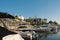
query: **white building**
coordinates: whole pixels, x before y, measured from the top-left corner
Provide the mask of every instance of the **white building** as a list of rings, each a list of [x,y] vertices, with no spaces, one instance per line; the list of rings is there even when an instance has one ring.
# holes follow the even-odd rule
[[[20,16],[14,15],[15,18],[18,22],[18,20],[23,21],[24,21],[25,18],[22,16]]]

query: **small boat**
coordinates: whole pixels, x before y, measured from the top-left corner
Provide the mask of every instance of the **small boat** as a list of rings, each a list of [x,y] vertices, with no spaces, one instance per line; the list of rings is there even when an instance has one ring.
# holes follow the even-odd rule
[[[41,30],[46,31],[57,32],[57,26],[48,26],[50,25],[46,26],[47,25],[41,25],[40,28]]]
[[[51,27],[51,32],[57,32],[57,28],[58,27],[55,26]]]

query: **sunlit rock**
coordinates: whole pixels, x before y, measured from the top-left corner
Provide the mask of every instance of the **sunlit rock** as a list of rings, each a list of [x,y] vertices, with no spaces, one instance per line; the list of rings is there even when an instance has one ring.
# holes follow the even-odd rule
[[[20,34],[12,34],[14,35],[9,35],[2,38],[2,40],[24,40],[21,36]]]

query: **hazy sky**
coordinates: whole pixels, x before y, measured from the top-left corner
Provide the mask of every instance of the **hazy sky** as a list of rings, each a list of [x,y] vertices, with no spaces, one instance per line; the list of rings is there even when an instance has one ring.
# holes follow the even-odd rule
[[[0,12],[7,12],[11,14],[15,14],[24,16],[25,17],[34,17],[34,16],[42,18],[47,18],[49,20],[54,20],[55,22],[55,20],[60,23],[60,0],[0,0]]]

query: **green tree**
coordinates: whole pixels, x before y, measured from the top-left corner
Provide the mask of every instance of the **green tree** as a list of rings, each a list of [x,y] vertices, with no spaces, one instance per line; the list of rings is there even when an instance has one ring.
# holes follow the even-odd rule
[[[27,22],[32,22],[32,19],[29,18],[29,19],[24,20]]]
[[[58,24],[55,20],[54,23],[56,26]]]
[[[49,23],[53,23],[54,22],[50,20]]]

